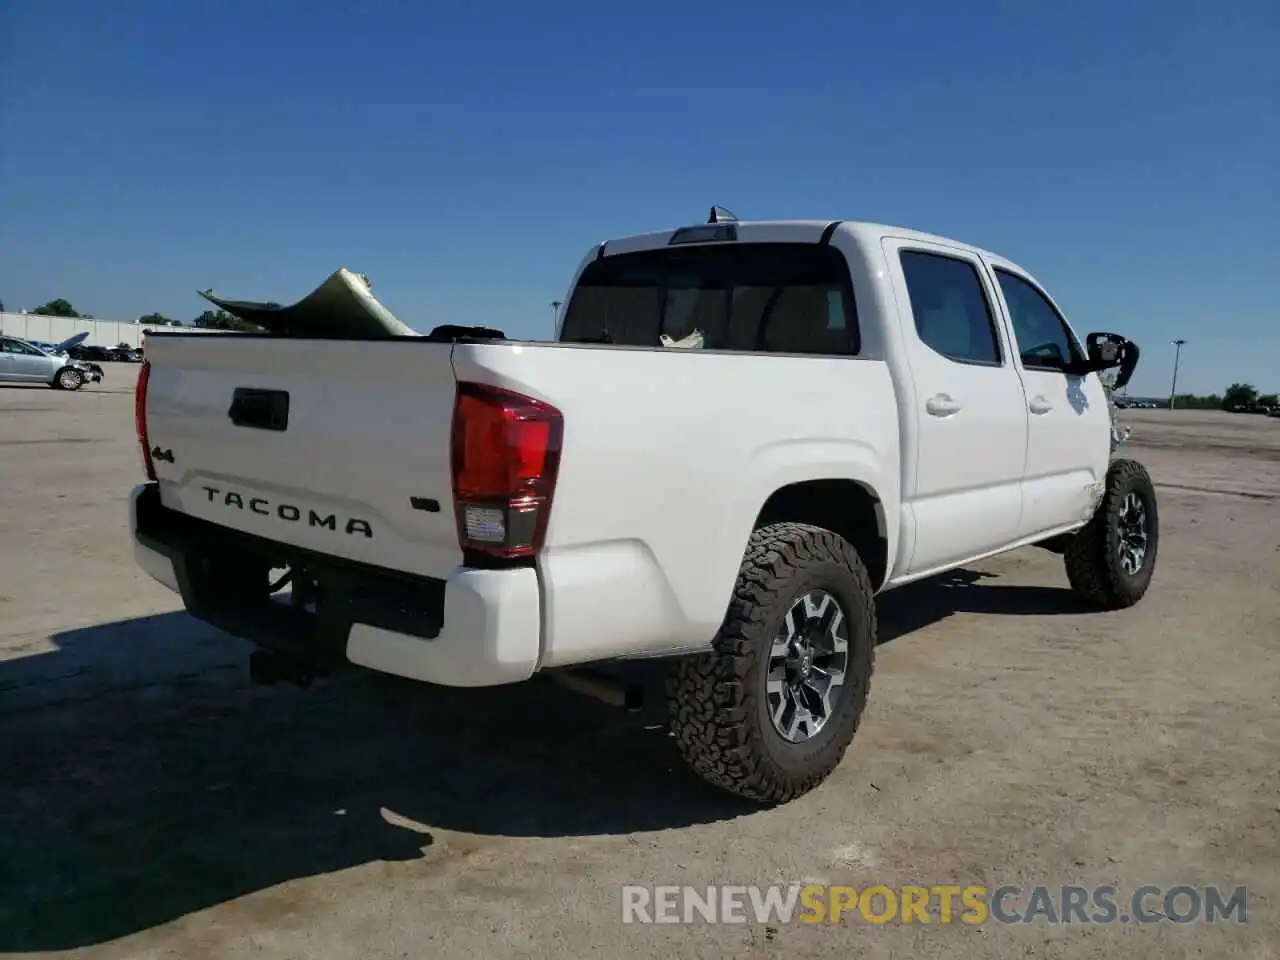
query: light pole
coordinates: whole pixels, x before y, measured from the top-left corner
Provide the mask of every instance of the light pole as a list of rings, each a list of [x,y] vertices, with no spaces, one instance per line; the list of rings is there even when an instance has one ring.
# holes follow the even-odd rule
[[[552,301],[550,305],[553,312],[553,333],[558,322],[559,310],[562,302],[557,300],[558,301]]]
[[[1175,339],[1170,342],[1175,345],[1176,349],[1169,405],[1171,411],[1175,409],[1176,387],[1181,348],[1186,343],[1186,339]]]

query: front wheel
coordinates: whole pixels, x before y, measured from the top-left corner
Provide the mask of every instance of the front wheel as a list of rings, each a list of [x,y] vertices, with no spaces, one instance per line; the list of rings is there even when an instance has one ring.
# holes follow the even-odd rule
[[[779,523],[759,528],[751,536],[726,617],[709,654],[677,661],[667,682],[670,723],[682,755],[695,772],[717,787],[761,803],[781,803],[796,798],[821,784],[840,762],[854,736],[867,701],[876,644],[876,624],[873,591],[866,568],[854,548],[838,534],[809,524]]]
[[[73,391],[80,389],[84,382],[84,375],[77,369],[73,367],[65,367],[56,374],[53,386],[58,389]]]
[[[1092,605],[1105,609],[1123,609],[1134,605],[1145,595],[1153,576],[1159,541],[1159,516],[1154,484],[1142,463],[1127,459],[1117,459],[1110,465],[1103,497],[1091,521],[1073,537],[1063,556],[1069,581],[1076,593]]]

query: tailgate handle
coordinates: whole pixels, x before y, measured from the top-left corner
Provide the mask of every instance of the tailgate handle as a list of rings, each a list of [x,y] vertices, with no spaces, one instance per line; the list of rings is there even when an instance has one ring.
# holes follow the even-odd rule
[[[285,391],[241,387],[235,389],[228,415],[235,426],[277,431],[285,431],[288,425],[289,403],[289,394]]]

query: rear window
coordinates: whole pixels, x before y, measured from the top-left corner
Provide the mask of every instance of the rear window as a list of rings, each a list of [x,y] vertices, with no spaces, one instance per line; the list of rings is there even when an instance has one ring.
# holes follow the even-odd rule
[[[855,356],[861,347],[850,278],[843,254],[827,245],[787,243],[732,244],[666,248],[607,256],[591,262],[580,278],[566,312],[560,340],[568,342],[604,342],[630,346],[659,346],[662,333],[676,341],[698,330],[703,334],[705,349]]]

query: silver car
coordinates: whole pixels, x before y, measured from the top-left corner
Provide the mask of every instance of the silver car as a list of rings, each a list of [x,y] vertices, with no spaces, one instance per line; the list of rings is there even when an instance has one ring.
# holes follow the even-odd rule
[[[55,346],[54,350],[44,350],[27,341],[0,334],[0,381],[11,382],[44,383],[56,389],[77,390],[87,382],[100,382],[103,376],[101,367],[70,359],[63,351],[66,347],[84,339],[86,335],[80,335]]]

